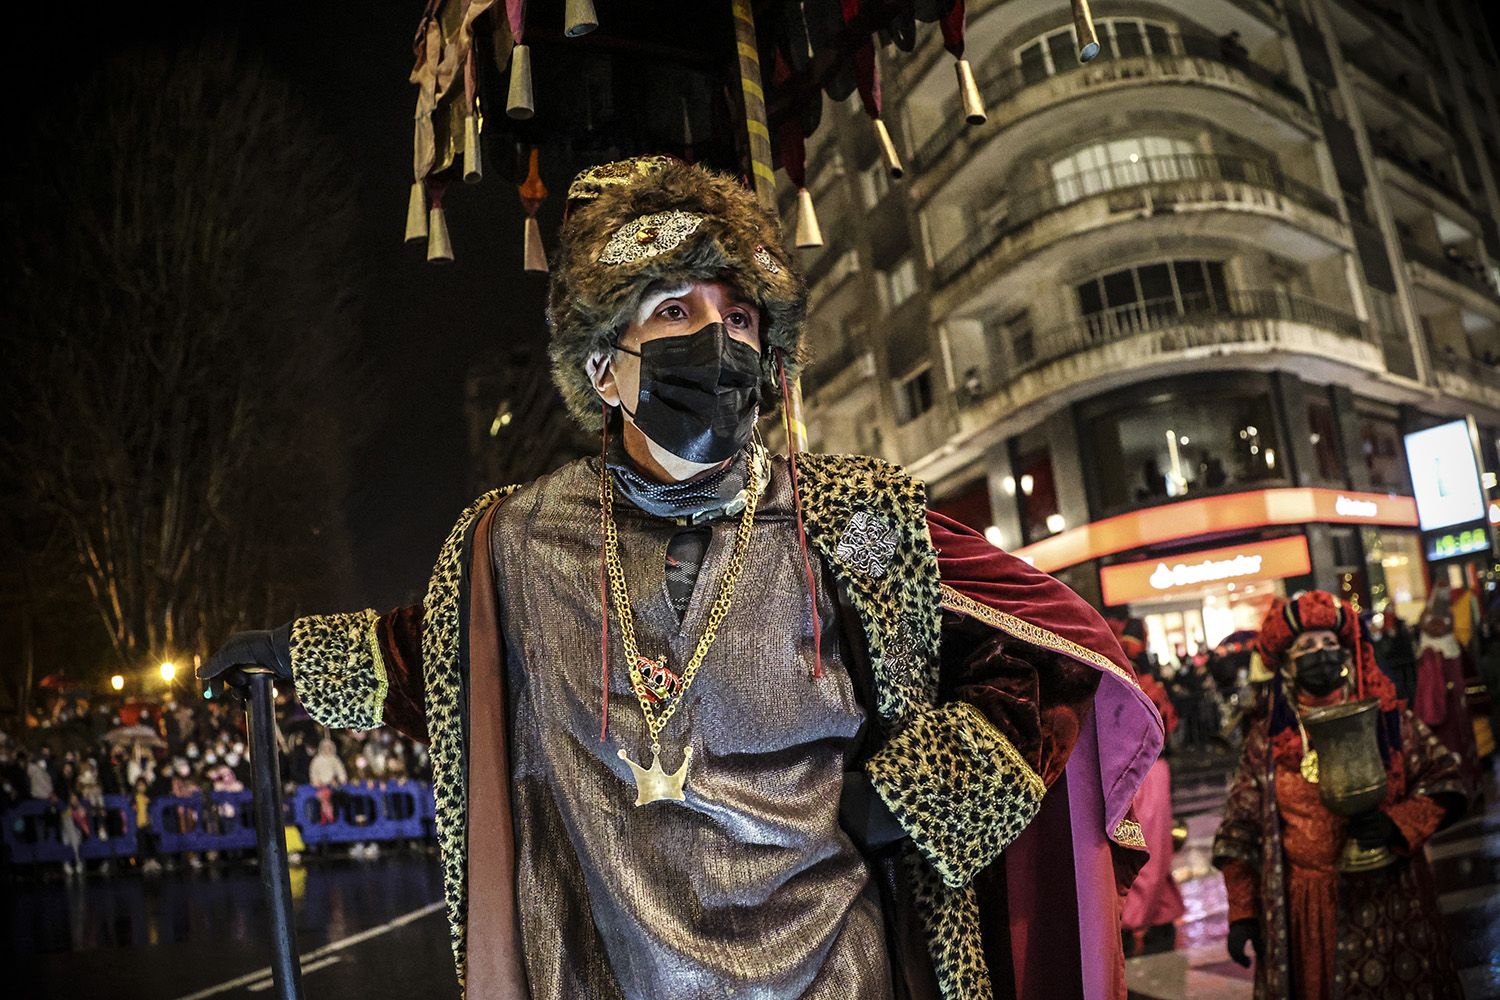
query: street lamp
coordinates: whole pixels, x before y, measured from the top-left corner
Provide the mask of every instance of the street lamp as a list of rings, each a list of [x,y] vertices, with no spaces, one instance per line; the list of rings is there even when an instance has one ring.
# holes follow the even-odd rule
[[[160,664],[160,673],[163,680],[169,684],[174,680],[177,668],[175,664],[170,661],[166,661]]]
[[[121,691],[124,686],[125,680],[123,676],[119,674],[116,674],[111,677],[110,682],[112,689],[116,691]]]

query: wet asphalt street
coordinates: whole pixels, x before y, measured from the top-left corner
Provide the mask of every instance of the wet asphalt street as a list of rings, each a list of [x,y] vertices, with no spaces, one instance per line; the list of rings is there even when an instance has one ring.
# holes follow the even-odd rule
[[[6,963],[21,974],[18,993],[0,987],[0,996],[45,1000],[195,1000],[271,998],[266,910],[255,865],[243,862],[145,876],[133,871],[68,880],[60,876],[10,883],[4,905]],[[458,994],[441,903],[441,877],[436,857],[411,851],[370,860],[313,859],[293,870],[292,883],[306,997],[392,996],[410,1000],[456,1000]]]

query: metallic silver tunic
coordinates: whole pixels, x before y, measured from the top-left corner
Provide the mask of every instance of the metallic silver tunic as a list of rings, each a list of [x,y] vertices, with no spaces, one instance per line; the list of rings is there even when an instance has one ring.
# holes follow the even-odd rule
[[[628,677],[615,623],[611,623],[608,741],[601,742],[598,459],[573,463],[513,494],[498,510],[491,537],[507,663],[520,906],[526,966],[533,1000],[689,1000],[730,997],[758,1000],[889,1000],[892,991],[882,916],[863,858],[837,822],[843,770],[864,718],[836,641],[823,642],[824,676],[811,681],[812,655],[806,592],[785,464],[778,460],[760,506],[736,598],[693,685],[661,736],[664,768],[678,768],[684,745],[694,748],[683,801],[634,806],[635,785],[618,749],[649,766],[649,737]],[[668,665],[680,672],[697,644],[733,547],[736,519],[716,521],[696,586],[680,624],[666,592],[663,559],[676,527],[616,499],[620,546],[643,656],[668,652]],[[836,601],[820,585],[819,610],[826,636],[835,636]]]

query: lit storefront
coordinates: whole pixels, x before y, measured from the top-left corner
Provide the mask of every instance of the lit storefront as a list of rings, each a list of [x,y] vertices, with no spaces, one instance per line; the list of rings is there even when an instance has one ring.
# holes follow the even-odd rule
[[[1309,487],[1291,487],[1249,491],[1164,504],[1079,526],[1018,550],[1017,554],[1048,572],[1079,571],[1087,567],[1097,573],[1101,603],[1108,609],[1144,619],[1149,649],[1162,661],[1216,646],[1236,633],[1256,630],[1273,598],[1313,585],[1348,590],[1373,604],[1394,601],[1401,616],[1414,623],[1427,592],[1416,506],[1412,497]],[[1308,532],[1322,527],[1338,540],[1347,539],[1362,556],[1342,557],[1340,579],[1316,580]]]
[[[1100,569],[1101,589],[1107,606],[1126,608],[1131,616],[1144,619],[1150,651],[1161,661],[1217,646],[1236,632],[1257,629],[1273,597],[1285,595],[1284,580],[1307,575],[1311,570],[1311,559],[1305,535],[1297,534],[1281,538],[1105,566]]]

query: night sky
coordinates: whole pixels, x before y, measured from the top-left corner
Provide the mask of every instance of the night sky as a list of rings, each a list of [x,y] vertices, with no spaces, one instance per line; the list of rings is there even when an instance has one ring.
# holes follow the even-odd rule
[[[412,64],[411,40],[422,11],[420,3],[337,4],[321,0],[298,4],[264,0],[213,5],[102,6],[89,18],[62,4],[32,16],[8,36],[10,93],[46,114],[46,93],[88,73],[109,55],[135,45],[171,45],[207,34],[228,33],[282,77],[346,159],[359,213],[356,246],[364,279],[361,352],[374,376],[375,422],[356,452],[349,516],[358,573],[349,606],[384,608],[420,600],[438,548],[467,502],[462,404],[463,374],[470,363],[495,347],[542,344],[545,277],[521,272],[522,216],[514,189],[495,176],[477,187],[451,191],[446,203],[457,262],[445,266],[426,263],[424,246],[402,244],[411,168],[412,118],[416,91],[406,80]],[[543,175],[555,192],[544,215],[550,243],[568,168],[559,165],[560,176]]]

